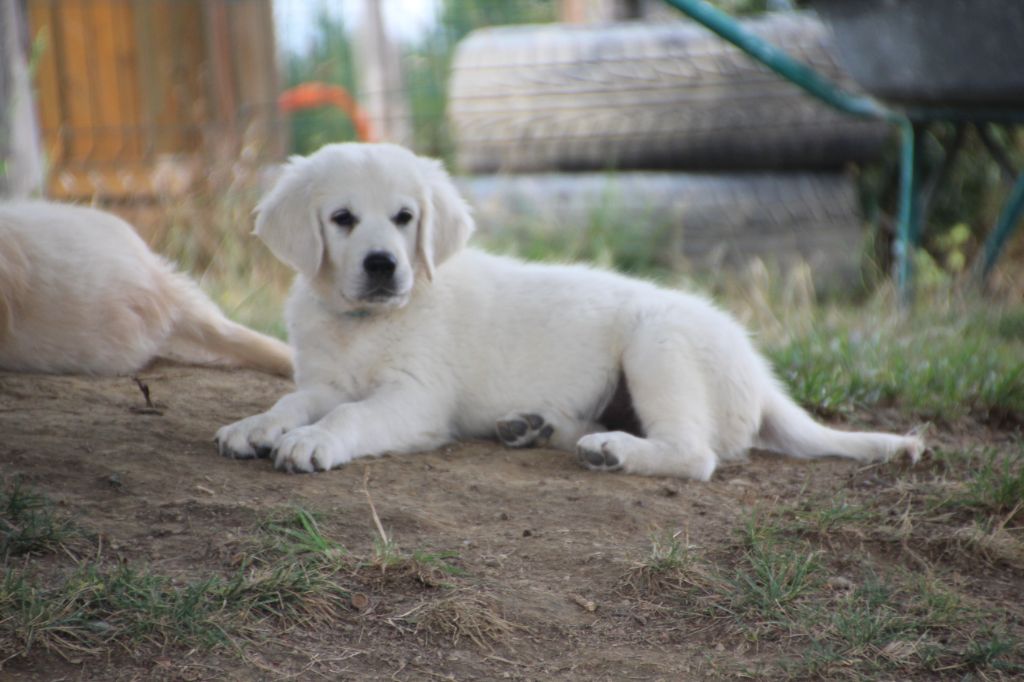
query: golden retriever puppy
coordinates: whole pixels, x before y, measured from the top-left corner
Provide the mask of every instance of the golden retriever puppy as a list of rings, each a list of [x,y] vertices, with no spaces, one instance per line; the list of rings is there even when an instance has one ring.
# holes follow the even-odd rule
[[[259,204],[255,231],[276,256],[299,272],[286,311],[290,339],[296,350],[296,391],[280,399],[269,411],[221,428],[216,436],[222,455],[243,458],[272,454],[278,469],[294,472],[324,471],[361,457],[434,448],[458,438],[496,437],[512,448],[546,444],[576,453],[580,464],[592,470],[708,479],[721,461],[740,458],[754,445],[799,457],[842,456],[864,461],[883,460],[903,451],[916,459],[924,447],[918,437],[834,430],[817,423],[788,397],[744,329],[730,316],[703,298],[579,265],[532,264],[463,247],[474,228],[469,211],[440,164],[393,145],[328,145],[307,158],[294,160],[273,190]]]
[[[128,223],[108,213],[85,207],[39,201],[0,202],[0,369],[54,373],[131,374],[159,357],[190,363],[245,366],[284,376],[292,375],[292,351],[286,344],[228,320],[196,284],[150,250]]]

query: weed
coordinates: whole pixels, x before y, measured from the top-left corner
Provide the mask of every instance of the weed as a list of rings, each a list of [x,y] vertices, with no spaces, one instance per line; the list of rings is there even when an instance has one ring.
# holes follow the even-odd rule
[[[1005,633],[997,632],[992,629],[988,629],[977,637],[972,639],[962,657],[963,663],[971,669],[984,669],[989,668],[1009,672],[1019,672],[1024,671],[1024,665],[1008,661],[1009,658],[1018,654],[1020,644],[1007,638]]]
[[[19,479],[15,479],[0,490],[0,559],[6,562],[10,557],[51,552],[61,548],[78,532],[70,521],[56,514],[51,503],[44,497],[25,488]]]
[[[623,592],[648,596],[677,592],[684,592],[693,587],[703,584],[709,576],[702,570],[692,552],[694,548],[680,540],[680,533],[665,533],[651,534],[651,548],[647,556],[633,564],[619,580],[619,588]]]
[[[980,465],[969,479],[963,492],[953,497],[947,504],[967,507],[990,516],[1003,516],[1003,524],[1014,521],[1024,508],[1024,447],[1020,447],[1015,454],[1002,456],[996,451],[989,451],[984,457]]]
[[[791,528],[798,532],[809,532],[822,536],[827,536],[837,529],[871,520],[877,516],[877,512],[866,506],[849,501],[845,495],[840,495],[829,498],[825,506],[819,507],[809,504],[803,506],[794,512],[795,522]]]
[[[441,574],[456,577],[466,575],[466,571],[455,563],[459,558],[459,553],[450,550],[434,552],[429,552],[422,550],[416,550],[412,556],[412,560],[421,566],[428,567],[435,570]]]
[[[277,552],[288,555],[319,554],[329,557],[338,557],[347,553],[340,544],[326,537],[320,529],[317,516],[302,507],[294,507],[285,514],[270,520],[263,525],[263,530],[271,545]]]
[[[746,565],[737,570],[732,582],[736,590],[735,600],[738,606],[744,607],[766,617],[775,617],[785,610],[787,605],[817,585],[820,566],[815,552],[805,553],[766,547],[749,552],[746,557]]]

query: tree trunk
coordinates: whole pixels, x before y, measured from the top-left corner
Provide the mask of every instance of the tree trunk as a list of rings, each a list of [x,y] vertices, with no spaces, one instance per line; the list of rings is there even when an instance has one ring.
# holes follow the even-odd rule
[[[28,48],[27,24],[25,23],[24,0],[0,0],[0,196],[23,197],[41,194],[43,181],[43,158],[27,60]]]

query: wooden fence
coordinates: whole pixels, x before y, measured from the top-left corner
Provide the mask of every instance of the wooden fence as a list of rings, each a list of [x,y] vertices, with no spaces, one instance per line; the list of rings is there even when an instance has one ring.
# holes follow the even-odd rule
[[[39,116],[49,170],[48,193],[57,198],[132,198],[184,192],[238,158],[281,158],[285,149],[284,130],[274,105],[279,90],[271,0],[27,0],[29,30],[40,48],[36,74]]]

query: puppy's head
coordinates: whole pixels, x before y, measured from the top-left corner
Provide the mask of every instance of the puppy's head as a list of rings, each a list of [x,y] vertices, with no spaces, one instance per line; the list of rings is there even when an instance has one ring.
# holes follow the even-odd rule
[[[436,268],[464,245],[475,227],[468,208],[439,162],[419,157],[397,145],[352,143],[328,145],[309,156],[293,158],[272,191],[257,205],[256,233],[277,257],[302,275],[333,305],[344,310],[401,307],[407,302],[417,276],[432,280]]]

